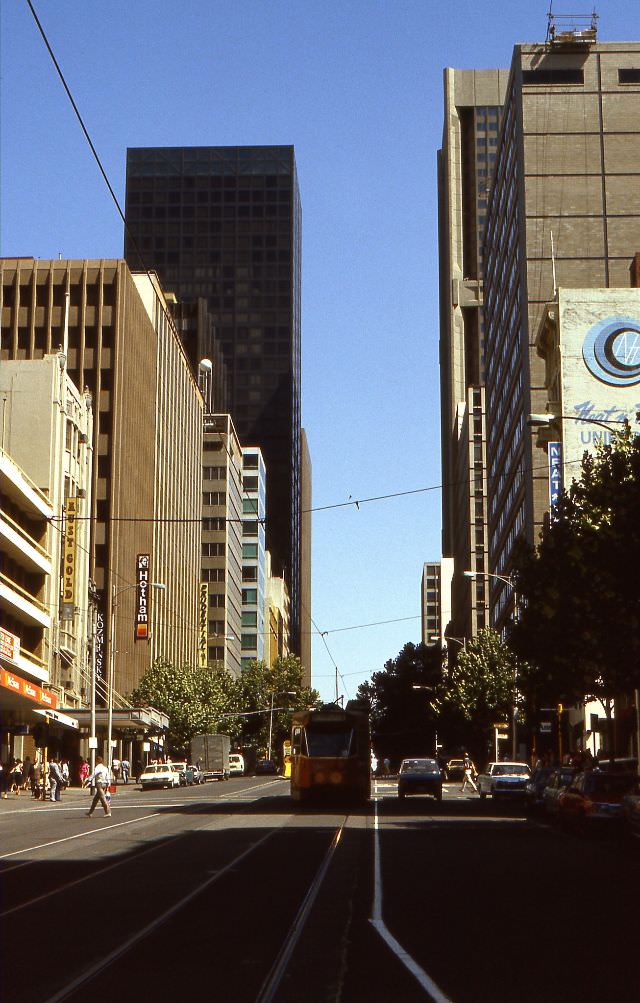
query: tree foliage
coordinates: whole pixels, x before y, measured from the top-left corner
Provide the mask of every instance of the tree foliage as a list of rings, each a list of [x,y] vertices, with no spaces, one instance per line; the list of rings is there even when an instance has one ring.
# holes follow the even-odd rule
[[[169,716],[168,748],[173,753],[187,756],[191,739],[195,734],[219,732],[230,735],[235,744],[256,745],[260,754],[267,754],[271,699],[273,692],[275,708],[287,708],[273,711],[272,748],[280,750],[289,730],[292,709],[314,705],[318,699],[318,693],[302,685],[302,664],[295,655],[275,660],[272,669],[263,662],[255,662],[237,679],[226,671],[206,668],[176,667],[160,658],[146,671],[130,698],[135,704],[152,706]]]
[[[596,454],[584,454],[580,476],[563,495],[554,518],[545,529],[538,548],[523,551],[518,558],[517,588],[523,601],[520,619],[513,632],[512,644],[533,666],[528,682],[539,703],[549,699],[574,702],[587,697],[601,700],[606,709],[614,697],[640,684],[640,520],[640,438],[627,430],[608,445],[600,446]]]
[[[378,758],[388,757],[395,765],[404,757],[425,755],[434,752],[438,715],[437,702],[442,688],[442,652],[440,646],[409,643],[404,646],[396,657],[387,661],[383,670],[373,673],[371,680],[359,685],[358,697],[369,706],[372,728],[372,744]],[[415,690],[413,686],[426,686],[425,690]]]
[[[458,710],[470,727],[468,744],[478,756],[484,753],[492,724],[510,721],[520,681],[524,668],[509,645],[492,628],[484,628],[458,655],[457,661],[450,667],[442,705],[449,705]]]

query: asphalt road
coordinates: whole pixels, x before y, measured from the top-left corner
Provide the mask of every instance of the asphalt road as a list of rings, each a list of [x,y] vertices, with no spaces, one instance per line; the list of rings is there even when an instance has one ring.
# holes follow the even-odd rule
[[[0,802],[1,945],[0,1000],[32,1003],[210,999],[252,1003],[365,1003],[432,1001],[439,1003],[573,1003],[638,1003],[640,982],[635,951],[640,900],[640,843],[610,835],[578,836],[525,817],[519,805],[484,802],[449,785],[441,806],[427,798],[396,799],[394,781],[378,782],[372,804],[358,811],[299,809],[290,802],[287,782],[276,778],[245,778],[172,791],[150,792],[121,787],[113,800],[112,817],[85,817],[89,793],[70,790],[56,806],[24,798]]]

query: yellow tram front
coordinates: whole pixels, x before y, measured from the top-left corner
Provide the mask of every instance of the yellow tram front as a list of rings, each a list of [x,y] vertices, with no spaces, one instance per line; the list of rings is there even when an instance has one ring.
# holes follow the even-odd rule
[[[314,710],[297,712],[293,714],[291,748],[291,794],[293,799],[300,802],[316,799],[360,803],[370,797],[370,740],[368,714],[364,711],[349,706],[345,709],[333,704]]]

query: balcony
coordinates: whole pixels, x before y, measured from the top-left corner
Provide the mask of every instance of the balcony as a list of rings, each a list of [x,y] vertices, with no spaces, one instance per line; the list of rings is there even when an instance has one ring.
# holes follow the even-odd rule
[[[53,517],[53,509],[48,498],[31,480],[27,475],[0,446],[0,494],[9,498],[20,508],[34,518],[39,517],[47,521]]]
[[[38,572],[50,575],[52,570],[52,563],[48,552],[41,546],[20,526],[9,516],[0,510],[0,541],[3,550],[16,564],[30,572]]]
[[[26,624],[49,628],[51,624],[51,618],[47,607],[36,598],[31,595],[24,589],[0,571],[0,607],[9,611],[11,615],[21,622]]]

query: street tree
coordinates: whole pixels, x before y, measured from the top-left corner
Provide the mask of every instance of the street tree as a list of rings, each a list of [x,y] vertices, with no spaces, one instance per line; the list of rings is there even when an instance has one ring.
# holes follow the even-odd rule
[[[518,679],[523,669],[514,652],[495,630],[486,627],[459,652],[455,663],[450,666],[443,696],[443,706],[459,712],[468,724],[468,739],[467,744],[476,756],[483,756],[487,749],[492,725],[510,720],[519,688]]]
[[[291,735],[291,713],[297,709],[315,706],[319,701],[319,695],[315,690],[303,685],[303,667],[299,658],[293,654],[275,659],[271,668],[262,660],[253,660],[244,670],[235,685],[234,710],[237,714],[238,728],[241,734],[241,744],[255,747],[259,755],[266,755],[268,750],[270,725],[272,722],[271,749],[274,759],[281,751],[284,740]],[[271,705],[275,710],[271,716]]]
[[[517,589],[523,601],[520,619],[512,633],[513,646],[532,666],[529,684],[539,703],[551,699],[575,703],[587,698],[599,700],[610,723],[609,750],[614,753],[612,710],[614,699],[640,685],[640,522],[640,439],[627,429],[593,454],[584,453],[580,477],[564,492],[554,516],[544,530],[537,549],[523,548],[517,559]]]
[[[423,756],[434,752],[439,713],[438,705],[443,683],[443,655],[440,645],[429,646],[407,642],[395,658],[387,660],[382,670],[373,673],[370,680],[359,686],[357,695],[369,708],[372,730],[372,744],[378,759],[388,758],[395,764],[407,756]],[[414,689],[417,685],[425,689]]]

